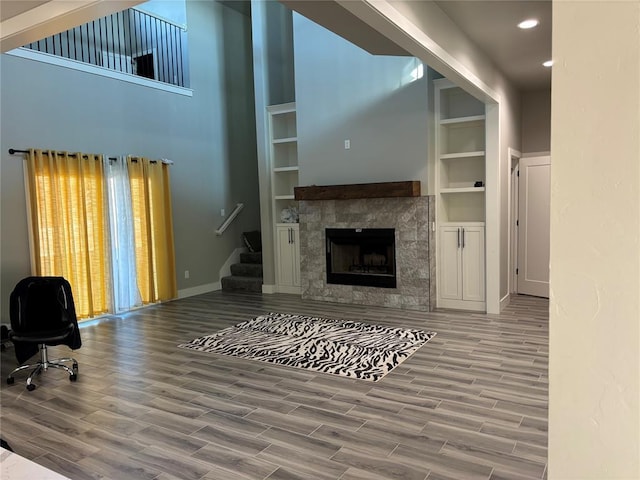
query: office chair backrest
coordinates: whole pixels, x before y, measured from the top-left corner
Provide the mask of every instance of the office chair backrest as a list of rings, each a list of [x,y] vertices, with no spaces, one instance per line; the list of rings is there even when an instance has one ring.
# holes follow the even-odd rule
[[[27,277],[17,284],[10,297],[10,312],[11,324],[13,332],[38,331],[42,332],[55,330],[67,325],[75,320],[75,311],[69,283],[62,277]]]

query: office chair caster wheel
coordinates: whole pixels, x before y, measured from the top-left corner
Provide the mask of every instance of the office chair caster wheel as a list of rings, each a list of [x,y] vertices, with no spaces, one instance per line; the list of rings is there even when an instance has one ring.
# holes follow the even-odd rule
[[[77,374],[78,370],[78,363],[73,363],[72,367],[73,371]]]
[[[35,384],[28,384],[26,388],[27,388],[28,391],[32,391],[35,390],[36,386]]]
[[[69,376],[70,380],[70,381],[74,382],[77,381],[77,374],[73,374]]]
[[[13,377],[9,377],[6,379],[6,383],[9,385],[10,385],[14,384],[15,380]]]

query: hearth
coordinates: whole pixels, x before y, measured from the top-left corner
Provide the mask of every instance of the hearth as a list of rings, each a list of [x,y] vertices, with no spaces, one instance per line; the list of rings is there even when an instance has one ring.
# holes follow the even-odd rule
[[[327,284],[355,285],[389,288],[396,288],[395,241],[395,228],[326,228],[326,250]]]

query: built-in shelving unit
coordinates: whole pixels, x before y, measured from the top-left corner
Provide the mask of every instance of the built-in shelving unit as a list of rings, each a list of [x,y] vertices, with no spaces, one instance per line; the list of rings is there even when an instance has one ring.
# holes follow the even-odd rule
[[[285,293],[300,293],[299,267],[299,245],[298,224],[283,223],[282,213],[284,209],[298,206],[294,196],[294,188],[298,186],[298,178],[297,119],[295,102],[267,107],[269,122],[270,162],[272,202],[272,208],[274,223],[274,233],[276,280],[276,290]]]
[[[486,310],[484,281],[485,263],[484,241],[486,164],[485,159],[485,104],[446,79],[434,80],[436,136],[436,201],[437,207],[436,222],[439,233],[437,245],[438,257],[437,268],[438,272],[438,307],[472,310]]]
[[[294,199],[294,189],[298,184],[298,165],[296,111],[295,102],[266,107],[269,114],[270,149],[273,208],[274,216],[276,222],[280,221],[280,213],[282,209],[295,204]]]

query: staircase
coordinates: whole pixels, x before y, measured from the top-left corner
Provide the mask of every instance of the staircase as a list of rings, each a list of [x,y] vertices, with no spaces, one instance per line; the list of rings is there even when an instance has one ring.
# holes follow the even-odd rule
[[[240,254],[240,263],[231,265],[231,276],[223,277],[221,281],[223,291],[231,291],[252,292],[261,293],[263,280],[262,257],[262,252],[249,252]]]

